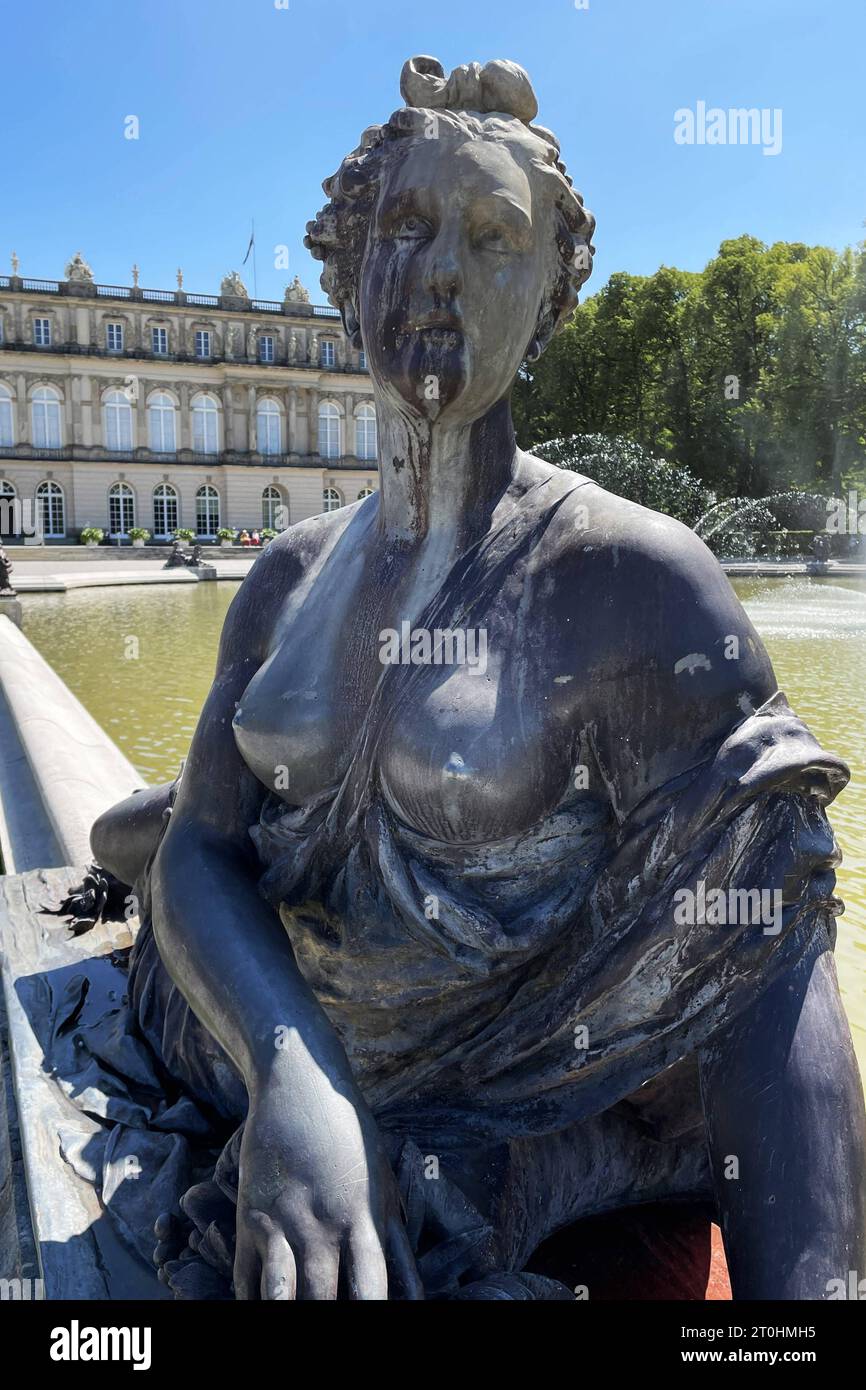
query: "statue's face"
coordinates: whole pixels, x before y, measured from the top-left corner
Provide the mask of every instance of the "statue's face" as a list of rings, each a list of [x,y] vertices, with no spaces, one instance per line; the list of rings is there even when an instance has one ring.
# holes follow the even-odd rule
[[[385,393],[397,395],[416,412],[433,420],[443,416],[454,422],[479,418],[509,390],[536,328],[542,296],[550,283],[556,249],[548,210],[541,203],[540,177],[533,177],[528,158],[504,141],[474,139],[450,132],[438,138],[398,141],[386,166],[361,273],[360,316],[369,369]]]

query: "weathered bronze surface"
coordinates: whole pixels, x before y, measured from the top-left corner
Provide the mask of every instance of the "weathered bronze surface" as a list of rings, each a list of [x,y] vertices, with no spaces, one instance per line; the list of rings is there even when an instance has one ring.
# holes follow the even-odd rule
[[[365,136],[325,186],[328,202],[307,233],[352,343],[364,347],[376,391],[381,491],[357,504],[293,526],[267,548],[239,592],[225,625],[216,677],[180,782],[133,797],[96,823],[91,843],[99,862],[136,891],[144,918],[129,971],[134,1030],[225,1144],[218,1164],[160,1219],[157,1260],[168,1284],[185,1295],[249,1298],[569,1298],[562,1282],[527,1270],[541,1241],[584,1215],[661,1199],[712,1200],[721,1217],[735,1298],[810,1299],[864,1261],[864,1105],[832,962],[835,844],[824,810],[849,775],[789,710],[762,645],[713,556],[690,530],[517,449],[508,399],[522,361],[537,357],[569,315],[591,266],[593,221],[565,174],[554,137],[534,123],[536,103],[527,75],[510,63],[474,64],[450,74],[426,57],[403,69],[403,107]]]

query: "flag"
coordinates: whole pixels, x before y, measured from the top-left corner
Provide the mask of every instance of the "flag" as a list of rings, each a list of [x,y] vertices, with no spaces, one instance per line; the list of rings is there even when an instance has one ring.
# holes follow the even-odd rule
[[[251,235],[247,250],[242,262],[242,265],[245,265],[249,257],[251,251],[254,245],[254,232],[252,232]]]

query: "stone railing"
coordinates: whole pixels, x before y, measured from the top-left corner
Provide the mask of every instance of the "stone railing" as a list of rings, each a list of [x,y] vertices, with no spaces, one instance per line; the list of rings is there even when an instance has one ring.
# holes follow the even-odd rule
[[[226,312],[259,313],[280,314],[293,317],[313,317],[340,318],[339,310],[329,305],[315,305],[295,300],[274,301],[259,299],[191,293],[181,290],[170,290],[104,285],[89,281],[59,281],[0,274],[0,289],[15,292],[28,292],[82,298],[117,299],[140,302],[155,302],[184,306],[189,305],[211,307]]]
[[[206,454],[184,449],[172,453],[155,451],[144,447],[124,452],[99,446],[70,445],[57,448],[41,448],[22,444],[0,446],[0,459],[40,460],[46,462],[112,462],[121,465],[142,462],[170,466],[185,465],[210,466],[226,465],[280,468],[351,469],[378,469],[377,459],[365,459],[346,453],[338,458],[326,458],[317,453],[307,454],[292,453],[264,454],[253,451],[221,451],[215,454]]]
[[[119,362],[141,360],[169,363],[194,364],[201,368],[218,365],[244,366],[249,365],[265,368],[276,367],[339,374],[369,375],[367,369],[355,363],[342,361],[327,366],[318,361],[291,360],[285,351],[276,351],[272,361],[263,360],[258,354],[241,354],[228,357],[215,352],[204,359],[188,352],[176,352],[156,353],[144,346],[117,351],[93,344],[82,344],[77,342],[55,343],[45,346],[22,340],[9,339],[0,342],[0,350],[46,355],[52,354],[95,357],[114,360]]]

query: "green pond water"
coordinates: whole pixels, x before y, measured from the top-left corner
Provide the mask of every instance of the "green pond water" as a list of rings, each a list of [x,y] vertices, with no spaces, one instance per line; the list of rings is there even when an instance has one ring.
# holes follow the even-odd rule
[[[63,595],[25,595],[24,632],[150,783],[171,779],[186,752],[213,675],[220,629],[238,584],[227,583],[86,590]],[[866,613],[866,585],[860,581],[797,578],[736,580],[734,586],[767,646],[782,690],[822,744],[848,761],[853,780],[833,805],[831,818],[844,854],[838,889],[847,906],[840,921],[837,960],[846,1008],[852,1025],[861,1068],[866,1076]]]

